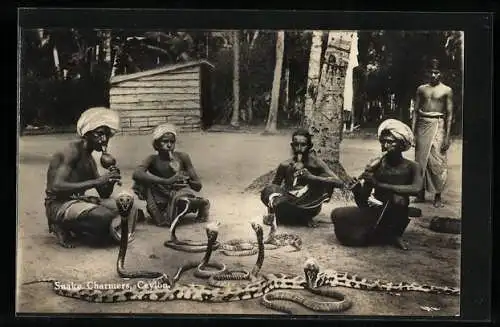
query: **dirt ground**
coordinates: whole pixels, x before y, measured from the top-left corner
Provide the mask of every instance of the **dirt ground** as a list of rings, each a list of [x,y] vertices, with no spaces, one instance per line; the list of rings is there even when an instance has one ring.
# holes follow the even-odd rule
[[[17,277],[17,295],[16,308],[18,313],[148,313],[161,314],[178,313],[217,314],[273,314],[277,313],[260,305],[258,300],[208,304],[186,301],[97,304],[54,295],[49,283],[19,286],[23,282],[40,278],[50,278],[78,282],[96,281],[109,283],[119,281],[115,269],[117,246],[93,247],[81,245],[73,249],[65,249],[56,244],[55,237],[48,232],[43,202],[47,164],[53,152],[63,147],[74,136],[64,135],[24,136],[19,139]],[[449,151],[449,184],[443,196],[446,203],[446,208],[434,209],[430,202],[417,205],[423,212],[423,218],[413,218],[405,234],[412,250],[406,252],[390,247],[350,248],[339,245],[328,217],[331,209],[351,203],[331,202],[326,204],[317,219],[321,223],[319,229],[279,226],[280,231],[298,233],[303,239],[303,251],[292,253],[290,247],[266,252],[262,273],[303,274],[302,263],[310,256],[315,257],[323,268],[355,273],[368,278],[395,281],[409,281],[458,287],[460,283],[460,235],[434,233],[427,228],[430,220],[434,215],[461,218],[461,171],[462,141],[455,141]],[[289,135],[264,136],[257,133],[187,133],[179,135],[178,148],[189,153],[204,185],[202,192],[212,202],[211,219],[222,222],[218,239],[255,238],[248,221],[260,219],[266,208],[260,203],[258,194],[242,192],[253,179],[270,170],[289,155]],[[381,292],[340,288],[339,290],[351,298],[354,305],[343,315],[390,315],[457,316],[460,311],[459,297],[411,292],[393,295]],[[169,238],[169,230],[143,223],[137,226],[136,240],[129,246],[126,262],[128,269],[160,270],[172,274],[186,260],[201,259],[202,254],[188,254],[165,248],[162,243]],[[133,167],[152,151],[149,135],[137,136],[117,136],[110,141],[109,151],[116,157],[124,179],[124,185],[116,191],[130,188]],[[359,174],[368,160],[380,153],[377,140],[345,139],[342,144],[341,162],[351,175]],[[211,260],[225,263],[230,268],[251,269],[256,257],[228,257],[216,251]],[[178,227],[178,236],[185,239],[205,240],[204,224],[192,224]],[[188,273],[183,276],[184,281],[202,283]],[[297,305],[297,314],[316,314]],[[426,312],[421,306],[438,307],[439,311]],[[408,151],[405,156],[413,159],[413,151]]]

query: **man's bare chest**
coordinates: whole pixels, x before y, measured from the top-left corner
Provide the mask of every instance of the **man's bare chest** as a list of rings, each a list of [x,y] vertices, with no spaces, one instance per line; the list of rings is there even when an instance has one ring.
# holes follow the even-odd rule
[[[153,174],[166,178],[168,178],[183,170],[183,165],[181,160],[176,155],[173,160],[163,160],[158,157],[154,160],[151,165],[150,170]]]
[[[446,89],[445,89],[441,87],[428,87],[423,90],[422,95],[423,98],[428,101],[444,101],[446,98],[447,94]]]
[[[88,158],[82,158],[76,162],[70,175],[71,175],[71,179],[76,181],[77,180],[82,181],[94,178],[97,172],[97,167],[96,163],[92,157]]]

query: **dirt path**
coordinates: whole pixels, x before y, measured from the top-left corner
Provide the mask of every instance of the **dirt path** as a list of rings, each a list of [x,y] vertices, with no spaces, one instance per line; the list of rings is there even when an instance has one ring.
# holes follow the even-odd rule
[[[335,238],[328,216],[331,209],[345,204],[336,201],[326,204],[317,219],[322,222],[319,228],[312,230],[305,228],[280,226],[281,231],[301,234],[304,242],[303,251],[293,252],[288,248],[267,252],[262,272],[279,272],[302,275],[302,265],[307,257],[314,256],[324,268],[353,272],[366,277],[398,281],[405,280],[439,285],[458,286],[460,273],[460,236],[434,233],[426,228],[433,215],[460,217],[461,199],[461,143],[453,143],[449,157],[451,169],[448,188],[444,195],[447,207],[436,211],[429,202],[419,206],[423,211],[425,217],[412,220],[405,234],[412,251],[402,252],[391,247],[350,248],[340,245]],[[28,136],[20,138],[18,242],[17,260],[18,284],[33,279],[50,277],[73,281],[119,281],[115,274],[116,247],[100,248],[78,247],[74,249],[64,249],[57,245],[53,236],[49,235],[43,205],[43,196],[47,163],[52,153],[66,144],[72,135]],[[219,238],[225,240],[236,238],[255,238],[248,221],[262,218],[264,209],[257,194],[243,193],[243,189],[256,177],[273,168],[288,155],[289,136],[262,136],[258,134],[193,133],[180,135],[178,148],[189,152],[204,184],[203,194],[212,201],[211,217],[222,222]],[[82,313],[197,313],[266,314],[277,313],[261,306],[257,300],[217,304],[209,304],[180,301],[162,303],[140,302],[112,304],[95,304],[54,295],[48,283],[17,287],[17,312],[56,313],[73,312]],[[339,290],[352,298],[354,305],[345,315],[440,315],[453,316],[459,314],[459,297],[434,295],[419,293],[402,293],[398,296],[382,293],[343,288]],[[129,246],[126,267],[165,271],[171,275],[184,260],[201,258],[201,254],[188,254],[167,249],[162,244],[169,236],[168,229],[142,224],[137,229],[136,240]],[[124,177],[124,189],[130,188],[132,168],[151,151],[149,136],[117,136],[110,144],[109,151],[116,156]],[[378,154],[379,147],[376,141],[347,139],[342,144],[342,163],[350,174],[358,174],[367,161]],[[250,269],[256,260],[255,256],[239,258],[228,257],[216,252],[212,260],[226,263],[230,267]],[[183,238],[204,239],[204,225],[198,224],[178,228],[178,235]],[[429,312],[423,311],[420,306],[440,307],[439,311]],[[313,312],[297,307],[299,313],[308,314]],[[188,272],[186,282],[195,281]],[[414,153],[410,152],[406,155],[411,159]]]

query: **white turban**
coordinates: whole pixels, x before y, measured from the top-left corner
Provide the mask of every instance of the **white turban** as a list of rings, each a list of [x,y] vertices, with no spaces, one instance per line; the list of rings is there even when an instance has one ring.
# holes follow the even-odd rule
[[[159,139],[164,135],[167,133],[170,133],[174,135],[175,136],[177,136],[176,131],[176,129],[174,125],[169,123],[167,123],[159,125],[152,131],[153,141],[155,141]]]
[[[381,123],[378,129],[378,139],[384,131],[389,131],[397,140],[401,141],[403,147],[403,151],[406,151],[410,149],[414,143],[414,135],[410,127],[404,123],[398,120],[394,119],[387,119]]]
[[[116,133],[120,127],[120,119],[118,114],[116,111],[103,107],[95,107],[89,109],[82,113],[77,123],[77,131],[78,135],[83,136],[88,132],[93,130],[101,126],[106,126],[110,128],[112,135]]]

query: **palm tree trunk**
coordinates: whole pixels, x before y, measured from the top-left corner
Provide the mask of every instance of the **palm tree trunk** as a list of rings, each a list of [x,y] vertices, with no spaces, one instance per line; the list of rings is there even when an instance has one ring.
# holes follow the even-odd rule
[[[275,133],[277,130],[277,121],[278,107],[280,91],[282,71],[284,50],[284,31],[280,31],[277,33],[276,52],[276,61],[274,73],[273,83],[269,113],[265,129],[265,133]]]
[[[320,72],[322,32],[314,32],[309,65],[308,80],[308,94],[306,99],[305,118],[303,124],[313,135],[314,149],[340,179],[348,182],[350,178],[340,163],[340,145],[342,137],[343,123],[342,117],[344,84],[351,44],[351,33],[344,31],[329,31],[327,48],[324,54],[324,64]],[[270,182],[277,171],[273,170],[256,178],[245,190],[252,191],[259,189]],[[350,199],[350,194],[341,192],[340,198]],[[335,64],[329,65],[330,54],[335,57]]]
[[[239,31],[237,30],[233,32],[233,53],[234,57],[233,64],[233,110],[230,125],[234,127],[239,127],[239,114],[240,101],[239,97],[240,93],[239,69],[240,49]]]
[[[316,152],[341,179],[345,180],[349,177],[340,163],[340,144],[342,140],[343,120],[343,97],[345,82],[346,71],[350,53],[352,33],[345,31],[329,31],[328,36],[327,47],[325,53],[316,95],[316,100],[312,105],[312,111],[306,111],[305,127],[313,134],[314,146]],[[316,55],[313,47],[318,45],[313,42],[312,48],[312,54]],[[317,63],[310,63],[310,67],[317,67]],[[310,60],[318,60],[312,56]]]
[[[102,50],[103,52],[104,62],[107,64],[111,64],[111,40],[112,34],[111,30],[104,30],[103,33],[103,37],[104,37]]]
[[[310,117],[313,109],[313,105],[315,101],[319,82],[320,70],[321,55],[322,45],[322,39],[323,31],[314,31],[312,37],[312,42],[310,52],[308,72],[307,90],[306,95],[304,110],[304,118]]]

